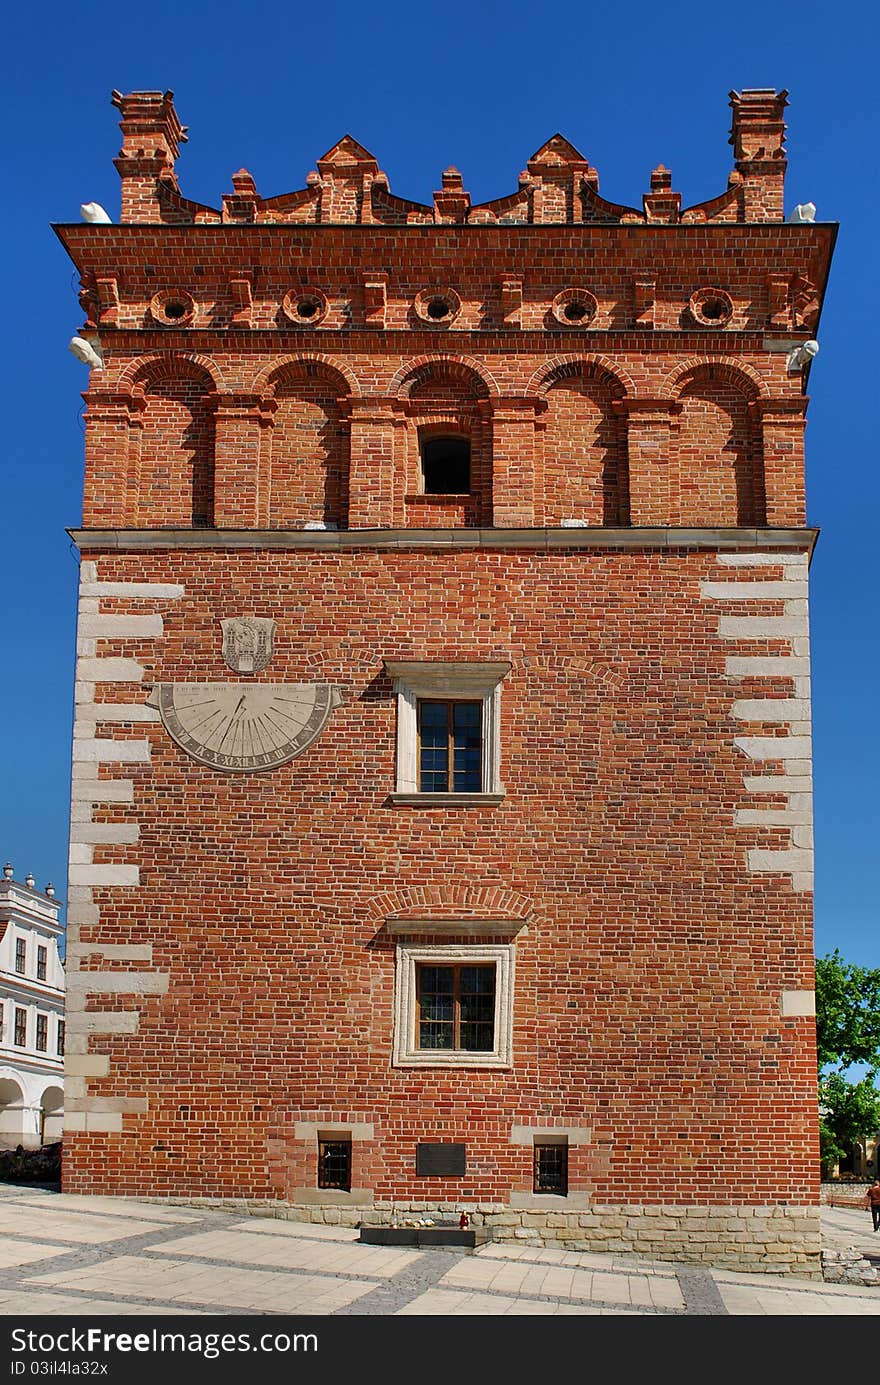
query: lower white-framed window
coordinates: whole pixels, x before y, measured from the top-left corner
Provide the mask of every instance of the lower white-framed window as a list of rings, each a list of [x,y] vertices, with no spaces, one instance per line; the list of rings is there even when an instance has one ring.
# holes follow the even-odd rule
[[[395,1066],[442,1067],[509,1067],[512,1062],[514,951],[513,944],[446,945],[399,943],[396,958],[393,1061]]]
[[[501,802],[504,793],[500,775],[500,724],[501,682],[511,668],[510,662],[386,661],[386,670],[393,680],[397,701],[397,743],[395,801],[425,805]]]

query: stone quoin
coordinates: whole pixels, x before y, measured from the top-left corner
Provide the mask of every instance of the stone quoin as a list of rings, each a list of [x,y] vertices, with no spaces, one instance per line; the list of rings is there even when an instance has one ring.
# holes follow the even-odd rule
[[[796,351],[815,336],[836,227],[784,217],[784,91],[731,93],[734,168],[720,196],[684,210],[667,168],[655,168],[640,207],[606,202],[589,161],[559,134],[537,150],[510,195],[476,206],[452,167],[428,206],[395,196],[372,154],[346,135],[295,192],[265,198],[242,168],[218,209],[187,200],[176,179],[183,128],[169,92],[113,93],[122,127],[122,220],[56,228],[81,276],[82,337],[101,350],[88,387],[72,798],[64,1183],[68,1192],[226,1200],[296,1218],[348,1223],[461,1215],[496,1236],[819,1275],[819,1180],[813,1000],[810,690],[804,432],[809,354]]]

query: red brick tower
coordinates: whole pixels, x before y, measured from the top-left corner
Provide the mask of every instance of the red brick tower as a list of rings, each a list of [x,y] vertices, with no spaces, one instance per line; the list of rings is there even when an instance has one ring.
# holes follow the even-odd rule
[[[379,1220],[402,1208],[467,1209],[501,1236],[554,1236],[567,1244],[816,1272],[818,1260],[818,1154],[814,1055],[807,568],[815,533],[804,526],[804,345],[814,334],[835,233],[830,225],[783,221],[783,92],[732,93],[735,168],[721,196],[683,212],[668,169],[655,169],[641,210],[604,201],[591,164],[558,134],[531,158],[511,196],[474,207],[456,169],[446,169],[431,207],[396,198],[372,155],[349,136],[331,148],[298,192],[263,199],[243,169],[217,211],[180,194],[174,164],[184,135],[169,92],[113,96],[122,114],[122,222],[58,228],[82,277],[83,331],[104,353],[88,392],[71,852],[65,1182],[68,1191],[277,1201],[316,1220]]]

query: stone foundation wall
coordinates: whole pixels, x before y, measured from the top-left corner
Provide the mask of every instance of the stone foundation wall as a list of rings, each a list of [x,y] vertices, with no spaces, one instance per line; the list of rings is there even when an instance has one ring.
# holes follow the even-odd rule
[[[492,1205],[465,1207],[473,1225],[489,1227],[493,1241],[512,1241],[582,1252],[633,1254],[643,1259],[705,1264],[771,1274],[794,1274],[802,1278],[822,1279],[819,1207],[762,1206],[683,1206],[655,1205],[594,1205],[588,1210],[540,1213]],[[388,1224],[392,1217],[417,1214],[450,1218],[462,1212],[462,1205],[419,1202],[376,1204],[370,1207],[301,1205],[252,1199],[174,1198],[145,1198],[140,1201],[215,1208],[253,1216],[351,1227]]]

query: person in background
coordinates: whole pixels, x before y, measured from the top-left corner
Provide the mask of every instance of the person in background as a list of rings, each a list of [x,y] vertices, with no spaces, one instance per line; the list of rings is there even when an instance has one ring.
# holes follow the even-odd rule
[[[876,1233],[880,1228],[880,1176],[875,1180],[872,1186],[868,1188],[865,1197],[865,1205],[870,1208],[872,1216],[873,1229]]]

